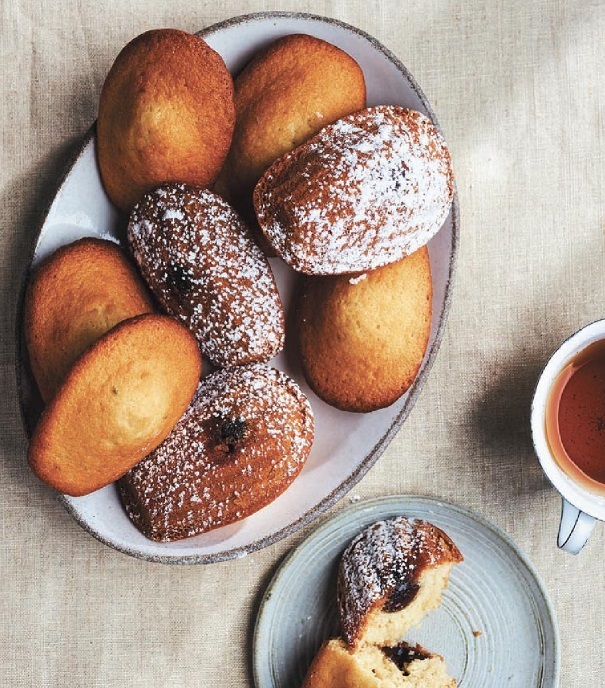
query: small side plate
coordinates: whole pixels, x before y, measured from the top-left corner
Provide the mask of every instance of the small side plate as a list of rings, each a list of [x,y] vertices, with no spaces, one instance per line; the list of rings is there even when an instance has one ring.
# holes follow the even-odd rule
[[[406,640],[420,644],[444,657],[451,675],[457,680],[459,688],[485,688],[505,685],[509,688],[556,688],[559,682],[560,660],[559,639],[555,614],[543,585],[533,565],[503,531],[467,509],[427,498],[403,495],[380,498],[355,504],[323,524],[287,557],[272,580],[262,601],[253,638],[253,668],[256,688],[294,688],[301,685],[313,657],[324,640],[340,634],[336,601],[336,576],[341,554],[353,537],[373,522],[402,515],[426,520],[443,529],[456,542],[465,560],[454,569],[440,607],[426,616],[421,623],[407,634]]]

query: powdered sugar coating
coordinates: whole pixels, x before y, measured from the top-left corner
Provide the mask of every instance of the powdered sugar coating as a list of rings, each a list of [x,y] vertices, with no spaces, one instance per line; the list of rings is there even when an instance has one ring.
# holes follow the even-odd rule
[[[197,337],[203,353],[216,365],[227,366],[269,360],[284,347],[284,313],[268,260],[254,242],[248,230],[232,208],[222,199],[208,190],[179,184],[167,184],[146,195],[132,212],[128,228],[128,239],[135,259],[146,281],[163,308],[170,314],[177,316]]]
[[[370,270],[403,258],[427,243],[443,224],[449,212],[454,190],[450,156],[445,142],[432,122],[419,112],[396,106],[379,106],[355,113],[323,128],[317,135],[272,165],[256,187],[254,197],[259,224],[272,247],[294,269],[307,274],[338,274]]]
[[[394,519],[374,523],[355,538],[344,552],[340,565],[338,579],[338,600],[343,636],[349,645],[355,646],[363,632],[370,611],[383,606],[394,592],[404,584],[417,582],[423,571],[447,562],[459,562],[462,558],[456,546],[445,533],[426,521],[399,517]]]
[[[201,382],[190,406],[167,439],[120,481],[122,497],[127,512],[137,526],[150,538],[161,541],[170,541],[199,534],[244,518],[272,501],[288,487],[300,471],[310,451],[313,439],[314,423],[310,404],[296,383],[285,374],[261,363],[221,370],[208,376]]]

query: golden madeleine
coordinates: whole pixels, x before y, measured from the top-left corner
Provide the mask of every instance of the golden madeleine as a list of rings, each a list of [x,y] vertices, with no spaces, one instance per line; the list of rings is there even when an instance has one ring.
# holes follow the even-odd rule
[[[175,29],[151,30],[132,40],[119,54],[106,79],[101,93],[97,126],[97,154],[102,178],[107,194],[117,207],[128,213],[143,194],[164,182],[177,181],[207,186],[213,182],[221,169],[229,148],[235,120],[232,79],[220,55],[213,50],[200,37]]]
[[[428,248],[423,248],[400,261],[357,276],[315,277],[305,279],[299,295],[297,317],[301,358],[305,377],[312,388],[326,403],[347,411],[368,412],[390,405],[409,389],[420,367],[430,336],[432,303],[432,285]]]
[[[57,393],[40,418],[30,442],[28,457],[30,466],[39,478],[59,491],[74,496],[85,495],[109,484],[122,476],[164,440],[187,408],[195,392],[201,372],[201,358],[195,338],[186,328],[169,316],[146,314],[122,322],[103,336],[77,360]]]
[[[363,72],[354,59],[334,45],[309,35],[294,34],[279,39],[255,56],[235,80],[236,124],[229,156],[217,183],[216,190],[227,197],[246,218],[253,218],[252,195],[255,184],[274,160],[301,144],[327,124],[365,107],[366,90]]]
[[[125,253],[114,242],[93,238],[84,238],[60,248],[36,268],[27,287],[24,308],[24,324],[25,336],[32,372],[44,401],[49,402],[79,356],[100,337],[121,321],[143,313],[153,312],[154,308],[149,292]]]

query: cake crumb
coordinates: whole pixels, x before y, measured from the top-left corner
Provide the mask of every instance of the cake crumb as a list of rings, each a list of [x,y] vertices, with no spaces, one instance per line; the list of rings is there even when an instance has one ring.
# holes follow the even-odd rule
[[[483,635],[482,631],[478,630],[474,630],[473,632],[473,636],[476,638],[480,637]]]

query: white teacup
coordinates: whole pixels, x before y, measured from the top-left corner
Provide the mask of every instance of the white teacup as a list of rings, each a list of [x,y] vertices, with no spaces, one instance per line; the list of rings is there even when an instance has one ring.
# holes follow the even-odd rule
[[[553,455],[546,434],[546,415],[549,393],[556,379],[565,366],[589,345],[605,339],[605,320],[599,320],[583,328],[571,336],[557,349],[548,362],[540,377],[535,391],[531,409],[531,425],[533,441],[536,453],[541,465],[549,480],[562,496],[563,502],[561,519],[558,536],[558,547],[573,554],[579,553],[587,541],[592,531],[596,519],[605,520],[605,495],[596,493],[577,481],[560,467]]]

